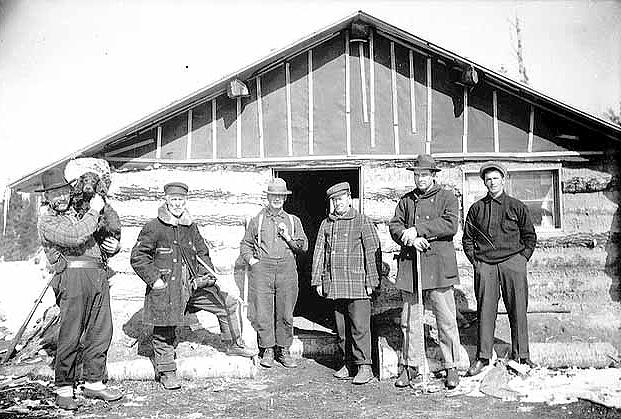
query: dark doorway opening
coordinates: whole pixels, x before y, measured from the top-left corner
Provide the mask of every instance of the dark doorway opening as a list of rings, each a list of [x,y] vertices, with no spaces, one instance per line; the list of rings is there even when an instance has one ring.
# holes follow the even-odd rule
[[[329,211],[329,202],[326,198],[326,190],[331,186],[340,182],[349,182],[355,206],[359,209],[360,195],[360,168],[345,168],[278,169],[274,170],[274,175],[284,179],[292,193],[283,207],[288,212],[296,215],[300,218],[309,241],[309,249],[306,254],[298,256],[299,293],[294,315],[302,317],[326,327],[333,329],[333,311],[331,302],[318,296],[310,287],[313,255],[318,230],[322,221],[327,215]]]

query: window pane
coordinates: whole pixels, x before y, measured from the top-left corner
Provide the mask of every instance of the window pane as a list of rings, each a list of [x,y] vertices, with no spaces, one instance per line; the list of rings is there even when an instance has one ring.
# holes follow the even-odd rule
[[[558,215],[558,201],[555,193],[556,175],[556,171],[526,171],[524,172],[510,172],[507,184],[507,192],[527,205],[534,225],[543,228],[551,228],[560,227],[560,221]]]
[[[505,185],[507,193],[523,202],[528,207],[534,225],[538,228],[545,229],[560,228],[560,212],[558,190],[558,170],[540,170],[538,171],[510,171]],[[466,173],[465,180],[464,210],[466,214],[471,205],[487,193],[485,186],[477,173]]]

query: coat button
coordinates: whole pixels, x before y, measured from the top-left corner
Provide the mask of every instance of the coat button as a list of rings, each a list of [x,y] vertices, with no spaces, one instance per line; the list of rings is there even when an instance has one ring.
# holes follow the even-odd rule
[[[172,278],[171,276],[171,281],[174,281],[175,279],[174,275]]]
[[[177,262],[177,259],[173,259],[172,262],[175,263]]]
[[[175,240],[173,240],[173,244],[177,244],[178,242]]]
[[[429,219],[429,216],[424,217],[427,219]]]

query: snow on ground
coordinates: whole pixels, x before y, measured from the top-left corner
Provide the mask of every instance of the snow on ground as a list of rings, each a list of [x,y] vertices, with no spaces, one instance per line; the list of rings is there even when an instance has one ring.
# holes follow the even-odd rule
[[[0,314],[4,319],[1,325],[7,328],[13,335],[17,332],[50,278],[45,271],[45,263],[37,264],[33,261],[0,262]],[[54,292],[48,289],[42,302],[39,306],[32,319],[33,322],[42,316],[45,309],[55,304]]]

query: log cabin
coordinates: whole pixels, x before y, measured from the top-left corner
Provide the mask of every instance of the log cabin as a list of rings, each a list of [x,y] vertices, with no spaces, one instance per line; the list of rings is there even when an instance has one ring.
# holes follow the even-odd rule
[[[620,267],[621,223],[621,169],[620,160],[621,128],[573,107],[361,11],[316,32],[97,141],[10,184],[11,191],[30,192],[38,187],[41,172],[77,157],[105,158],[113,168],[109,201],[121,215],[123,226],[123,253],[112,261],[117,272],[132,274],[127,257],[142,225],[155,216],[162,197],[162,185],[173,180],[186,182],[191,190],[188,204],[209,245],[215,265],[223,272],[234,272],[246,218],[257,213],[265,203],[265,188],[271,177],[282,177],[293,191],[284,208],[301,217],[312,248],[319,224],[329,210],[324,191],[335,182],[349,181],[356,206],[376,222],[390,276],[396,275],[392,255],[397,249],[388,234],[387,225],[400,196],[413,188],[413,176],[405,169],[419,153],[431,153],[442,166],[438,181],[460,198],[462,221],[470,205],[486,192],[477,170],[485,160],[502,161],[508,169],[507,192],[528,204],[540,240],[529,267],[530,299],[533,316],[558,313],[531,329],[531,340],[544,341],[580,329],[621,349]],[[311,253],[299,258],[300,296],[296,313],[319,320],[329,311],[309,290]],[[475,309],[471,269],[461,250],[461,231],[455,237],[461,280],[458,303],[462,311]],[[399,294],[385,280],[374,310],[377,314],[400,306]]]

